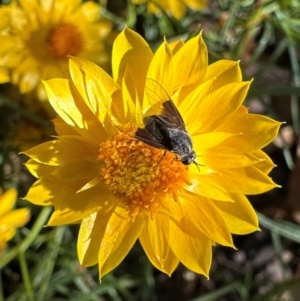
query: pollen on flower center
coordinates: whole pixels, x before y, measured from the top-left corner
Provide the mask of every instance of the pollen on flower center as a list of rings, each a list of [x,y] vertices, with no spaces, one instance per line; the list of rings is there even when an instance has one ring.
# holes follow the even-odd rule
[[[49,33],[47,39],[47,45],[50,52],[54,57],[59,58],[64,58],[68,55],[76,55],[82,50],[83,46],[83,41],[82,36],[76,26],[72,25],[73,24],[62,23],[53,28]]]
[[[98,157],[101,163],[100,174],[111,191],[117,195],[120,199],[125,201],[125,206],[130,212],[132,218],[142,211],[148,212],[152,218],[164,199],[172,198],[176,201],[178,192],[184,185],[188,183],[187,166],[183,165],[172,153],[168,152],[164,155],[164,151],[149,146],[135,139],[130,135],[120,132],[109,140],[101,144]]]

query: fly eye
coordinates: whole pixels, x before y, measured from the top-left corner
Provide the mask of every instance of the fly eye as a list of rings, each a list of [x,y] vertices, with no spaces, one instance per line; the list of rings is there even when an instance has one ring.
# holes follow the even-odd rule
[[[188,159],[180,161],[185,165],[189,165],[193,162]]]

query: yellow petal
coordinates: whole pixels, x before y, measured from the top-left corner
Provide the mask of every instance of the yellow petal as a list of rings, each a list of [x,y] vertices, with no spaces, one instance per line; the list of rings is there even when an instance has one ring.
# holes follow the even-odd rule
[[[59,140],[54,140],[41,144],[26,151],[24,153],[32,159],[37,162],[48,164],[54,166],[60,166],[77,162],[83,160],[97,163],[98,151],[98,144],[94,144],[92,140],[88,139],[78,136],[59,136]]]
[[[176,256],[186,267],[193,271],[205,275],[207,278],[211,264],[212,258],[211,240],[195,228],[187,218],[183,218],[181,221],[170,220],[170,232],[170,239],[169,243],[172,250]]]
[[[13,208],[17,198],[17,191],[14,189],[8,189],[4,194],[0,195],[0,217],[7,212]]]
[[[19,37],[17,37],[1,35],[0,38],[0,42],[3,47],[1,47],[0,52],[2,56],[2,57],[7,58],[6,54],[9,52],[11,52],[13,53],[14,48],[19,41]],[[8,68],[13,66],[7,62],[5,63],[7,64],[3,65],[4,66]],[[9,59],[11,59],[10,57]]]
[[[77,246],[77,250],[80,263],[83,267],[91,266],[98,263],[98,256],[100,245],[101,239],[101,235],[103,235],[107,224],[110,218],[113,213],[114,207],[110,206],[105,207],[98,211],[93,213],[82,220],[78,237]]]
[[[175,55],[178,50],[182,47],[184,46],[184,41],[183,43],[182,39],[178,39],[180,40],[171,41],[173,42],[168,43],[169,48],[172,50],[172,54]]]
[[[112,102],[112,106],[113,116],[115,117],[114,124],[119,124],[121,126],[127,123],[140,124],[142,119],[142,110],[141,106],[142,106],[141,100],[138,96],[138,92],[136,88],[131,85],[135,80],[131,73],[127,73],[128,69],[126,67],[125,72],[125,76],[122,81],[122,97],[116,93],[113,95]]]
[[[6,242],[12,238],[16,233],[16,229],[14,228],[9,228],[11,229],[7,229],[3,231],[1,231],[0,244],[0,251],[2,251],[6,246]]]
[[[83,191],[91,188],[96,186],[97,185],[102,183],[102,179],[99,177],[98,172],[98,168],[95,168],[95,174],[94,178],[93,178],[86,183],[76,192],[79,193]]]
[[[117,206],[114,211],[105,227],[98,235],[100,241],[99,258],[98,256],[100,278],[109,272],[117,266],[124,258],[128,253],[134,244],[143,228],[144,224],[144,220],[139,214],[133,222],[128,219],[128,212],[124,209]]]
[[[112,54],[112,65],[113,77],[116,82],[121,86],[122,78],[124,78],[125,70],[127,67],[127,72],[134,76],[135,80],[128,89],[133,91],[137,88],[137,96],[141,101],[143,97],[145,80],[149,65],[153,56],[153,54],[149,46],[146,41],[141,38],[141,36],[126,27],[119,36],[115,39]]]
[[[31,91],[35,88],[40,81],[40,75],[36,72],[34,72],[30,73],[28,72],[20,78],[19,84],[20,92],[21,94],[30,92]],[[14,72],[18,71],[16,70],[12,71]],[[17,83],[15,82],[14,82],[15,84]]]
[[[179,49],[174,56],[174,66],[178,66],[174,75],[174,90],[178,89],[181,85],[190,85],[195,84],[199,85],[200,82],[203,82],[205,76],[207,65],[207,49],[200,33],[197,37],[193,38],[184,44],[184,46]]]
[[[247,194],[249,195],[262,193],[270,190],[278,186],[273,182],[271,178],[257,168],[253,166],[243,168],[235,169],[225,169],[219,172],[219,176],[215,178],[215,181],[229,192],[233,193],[242,194]]]
[[[148,3],[147,7],[149,12],[152,13],[158,13],[162,10],[166,10],[168,4],[165,4],[167,3],[161,1],[159,4],[156,2],[152,2],[148,1]]]
[[[185,15],[186,11],[186,5],[182,2],[181,1],[167,0],[168,4],[168,11],[170,11],[170,14],[176,18],[177,20],[181,20]]]
[[[208,97],[211,92],[214,79],[211,79],[197,86],[197,88],[192,88],[190,93],[188,88],[184,88],[180,90],[178,100],[178,104],[176,103],[178,109],[183,117],[184,121],[185,121],[186,127],[192,136],[195,135],[195,130],[192,126],[195,122],[194,123],[195,117],[195,112],[198,112],[198,109],[202,101]]]
[[[73,83],[85,102],[87,106],[91,111],[98,119],[102,124],[106,118],[107,110],[111,104],[111,95],[120,88],[105,71],[93,63],[83,59],[79,58],[72,57],[69,62],[70,72]]]
[[[60,116],[56,116],[52,121],[55,127],[55,130],[58,135],[75,135],[79,134],[74,130],[74,128],[66,123]]]
[[[190,179],[191,185],[187,186],[186,189],[190,191],[205,197],[227,202],[232,202],[231,196],[229,194],[223,187],[223,186],[216,182],[215,179],[216,175],[214,174],[203,174],[196,170],[195,172],[191,172],[190,175]]]
[[[34,177],[38,178],[44,176],[53,172],[58,167],[45,164],[40,163],[35,161],[31,159],[29,159],[25,164],[25,165],[29,171]]]
[[[264,116],[255,114],[250,114],[236,113],[216,130],[234,133],[242,133],[242,135],[236,136],[229,139],[222,144],[225,146],[238,146],[238,148],[247,152],[252,152],[258,150],[262,148],[268,144],[277,136],[281,123]]]
[[[70,164],[57,167],[38,163],[32,160],[30,160],[25,164],[31,174],[38,178],[43,177],[48,180],[53,181],[64,182],[77,181],[84,180],[82,181],[87,182],[92,178],[96,177],[99,173],[99,166],[93,162],[86,161],[84,160],[80,161]]]
[[[37,78],[36,80],[39,80],[38,62],[35,57],[31,56],[23,56],[23,58],[22,63],[18,64],[14,70],[15,75],[17,76],[17,75],[21,77],[22,76],[27,74],[27,72],[29,76],[31,74],[33,75],[34,73]]]
[[[173,92],[173,75],[175,71],[173,65],[172,57],[172,52],[169,46],[165,40],[161,45],[156,51],[150,64],[148,73],[146,77],[157,81],[171,96]]]
[[[91,112],[83,112],[84,110],[80,111],[77,105],[70,89],[68,80],[64,79],[53,79],[44,82],[45,88],[50,102],[52,106],[57,113],[65,122],[69,126],[75,130],[79,134],[96,141],[99,141],[99,143],[104,140],[105,136],[104,134],[105,132],[102,125]]]
[[[96,34],[94,34],[94,37],[99,35],[99,39],[102,40],[106,39],[105,44],[111,45],[110,39],[113,40],[114,38],[114,34],[115,34],[112,30],[112,24],[109,20],[105,19],[104,19],[97,21],[97,24],[94,24],[93,29],[95,30]],[[97,51],[97,47],[96,46],[94,50],[96,58],[95,63],[100,63],[100,66],[101,65],[106,62],[110,64],[110,56],[105,50],[100,51]],[[98,48],[101,48],[105,45],[99,45]],[[89,35],[93,35],[93,31],[91,31]],[[99,8],[98,10],[98,17],[99,15]],[[86,57],[88,60],[88,55]]]
[[[1,227],[12,228],[20,227],[27,223],[30,217],[30,213],[28,209],[27,208],[23,208],[21,209],[17,209],[7,213],[5,215],[0,218],[0,221]]]
[[[8,69],[0,66],[0,83],[5,83],[10,81],[10,78]]]
[[[276,166],[271,159],[266,153],[261,150],[259,150],[257,151],[253,154],[262,160],[254,166],[266,174],[270,174],[268,173]]]
[[[85,181],[81,180],[82,181],[71,182],[66,185],[65,183],[58,183],[60,182],[46,180],[42,178],[38,180],[32,185],[25,198],[31,202],[37,205],[46,206],[52,206],[54,201],[58,203],[62,202],[66,203],[70,196],[72,196],[84,185]]]
[[[215,78],[215,80],[213,83],[213,90],[215,90],[221,87],[230,83],[239,82],[243,81],[242,80],[242,75],[241,70],[239,64],[239,62],[228,60],[220,60],[208,66],[205,78],[205,81]]]
[[[161,268],[163,268],[165,259],[167,257],[169,249],[168,241],[169,225],[169,217],[165,214],[160,214],[158,213],[153,220],[151,220],[147,219],[147,223],[144,229],[145,232],[148,233],[150,242],[155,253],[157,257],[157,261],[159,259]],[[167,234],[164,237],[163,233]],[[161,229],[165,229],[162,232]]]
[[[124,69],[124,77],[122,80],[123,98],[123,102],[126,102],[129,98],[126,99],[126,96],[131,96],[131,100],[127,105],[130,109],[130,103],[134,103],[136,104],[136,108],[134,108],[132,112],[136,111],[137,110],[141,113],[141,109],[143,97],[145,81],[145,78],[139,77],[138,79],[137,76],[136,70],[129,65],[126,65]]]
[[[82,4],[80,7],[80,13],[82,12],[88,19],[91,22],[97,22],[99,18],[99,12],[100,8],[99,5],[92,1],[88,1],[83,3]],[[79,2],[78,0],[78,4],[81,4],[80,0]]]
[[[183,0],[184,3],[190,8],[195,10],[199,10],[205,8],[203,7],[207,6],[207,0]]]
[[[195,124],[195,128],[198,129],[197,133],[201,133],[210,132],[214,130],[219,127],[218,131],[225,131],[221,126],[219,128],[220,122],[224,122],[231,117],[240,106],[244,100],[246,96],[247,92],[249,88],[250,82],[243,82],[239,83],[235,83],[229,84],[218,89],[214,91],[205,98],[200,100],[198,99],[192,99],[188,101],[194,102],[194,101],[200,104],[194,112],[195,116],[199,116],[199,120],[194,120]],[[235,124],[235,128],[238,128],[239,123]]]
[[[185,217],[207,237],[213,241],[225,246],[229,246],[233,247],[233,243],[232,239],[231,234],[221,213],[216,206],[220,203],[215,204],[212,200],[188,191],[183,191],[180,195],[180,201],[182,208]]]
[[[109,208],[114,205],[117,200],[113,194],[108,190],[104,184],[98,185],[87,190],[82,191],[77,193],[73,192],[68,188],[71,193],[63,198],[59,195],[54,197],[52,201],[54,204],[55,210],[50,219],[47,225],[50,226],[56,226],[60,225],[76,223],[80,221],[88,216],[94,212],[104,208]],[[59,188],[63,189],[62,186]]]
[[[162,271],[166,273],[170,276],[178,264],[178,260],[169,247],[169,218],[167,214],[157,213],[154,219],[147,218],[146,224],[141,233],[140,237],[140,241],[149,259],[155,267]]]
[[[244,195],[238,194],[232,194],[233,203],[225,202],[218,202],[217,206],[221,212],[224,219],[231,233],[240,235],[244,234],[248,234],[253,232],[259,230],[258,219],[256,213],[248,200]]]
[[[165,265],[166,261],[172,259],[172,261],[168,263],[168,267],[174,267],[177,261],[173,256],[169,257],[169,217],[165,214],[157,213],[154,219],[147,218],[147,222],[140,236],[140,240],[143,246],[145,245],[145,251],[151,262],[154,262],[158,269],[170,275],[171,271],[166,272]],[[164,231],[160,230],[164,228]]]
[[[233,134],[226,132],[207,132],[209,133],[204,133],[197,135],[191,135],[192,137],[194,148],[198,156],[200,156],[201,152],[207,149],[209,149],[215,147],[234,135],[240,135],[238,134]],[[187,132],[191,133],[190,131]]]
[[[77,245],[77,251],[80,264],[84,267],[88,267],[97,264],[98,260],[98,253],[100,244],[97,226],[101,225],[101,223],[95,223],[98,216],[97,212],[93,212],[93,213],[82,220],[78,236]],[[110,215],[111,214],[107,214],[107,218],[103,215],[101,216],[103,225],[105,225]]]
[[[207,167],[218,170],[219,169],[232,168],[236,168],[249,166],[257,164],[261,159],[253,155],[239,150],[239,149],[227,147],[222,147],[218,146],[207,150],[200,153],[201,159],[201,164]]]

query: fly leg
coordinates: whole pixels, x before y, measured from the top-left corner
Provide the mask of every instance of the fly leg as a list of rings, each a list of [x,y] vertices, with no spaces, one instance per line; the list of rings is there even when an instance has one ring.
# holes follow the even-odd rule
[[[173,154],[175,155],[171,162],[171,164],[172,164],[174,160],[181,161],[179,158],[176,153]]]
[[[158,163],[157,164],[156,168],[155,169],[155,174],[156,172],[158,167],[161,162],[165,157],[167,152],[165,149]]]

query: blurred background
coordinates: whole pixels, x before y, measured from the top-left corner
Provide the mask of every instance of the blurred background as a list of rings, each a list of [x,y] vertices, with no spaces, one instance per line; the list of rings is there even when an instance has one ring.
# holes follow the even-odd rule
[[[44,33],[35,27],[24,27],[25,17],[17,8],[13,15],[7,15],[7,8],[18,3],[31,1],[2,1],[0,16],[0,82],[0,187],[5,191],[13,186],[18,192],[17,207],[30,207],[31,219],[24,227],[20,228],[0,256],[0,300],[17,301],[109,300],[194,301],[296,301],[300,299],[300,119],[299,99],[300,91],[300,0],[242,0],[238,1],[224,0],[199,1],[195,0],[178,0],[160,1],[160,9],[145,1],[120,0],[94,1],[96,17],[89,14],[86,20],[78,20],[87,25],[96,18],[101,24],[101,33],[98,37],[89,32],[99,43],[90,54],[84,53],[83,57],[89,58],[110,72],[110,55],[114,38],[126,25],[144,37],[154,51],[165,37],[169,41],[180,39],[187,40],[202,30],[209,52],[209,63],[222,59],[240,60],[245,80],[254,78],[246,103],[252,113],[264,114],[284,123],[278,137],[265,150],[277,166],[271,173],[273,180],[283,187],[261,195],[248,197],[259,215],[261,231],[245,236],[235,236],[234,241],[238,250],[217,246],[213,248],[214,256],[209,280],[188,270],[181,264],[170,277],[154,269],[138,242],[123,262],[99,284],[97,266],[86,269],[80,266],[77,258],[76,245],[78,230],[77,225],[53,228],[43,228],[51,213],[51,208],[40,208],[22,199],[35,179],[28,173],[23,165],[27,158],[19,152],[40,143],[51,139],[54,129],[50,121],[54,114],[46,100],[37,80],[26,73],[35,60],[17,61],[20,57],[37,55],[41,65],[41,78],[55,77],[55,70],[46,69],[47,64],[53,66],[53,61],[43,61],[42,52],[23,42],[30,35],[37,39]],[[54,30],[47,41],[48,49],[56,60],[62,61],[63,56],[74,53],[63,53],[60,48],[49,48],[56,37]],[[42,14],[28,4],[26,13],[33,20],[41,18]],[[12,31],[11,23],[21,20]],[[90,2],[83,1],[86,7],[92,6]],[[74,7],[74,2],[70,0],[69,8]],[[39,45],[35,39],[31,45]],[[38,3],[50,1],[32,1]]]

